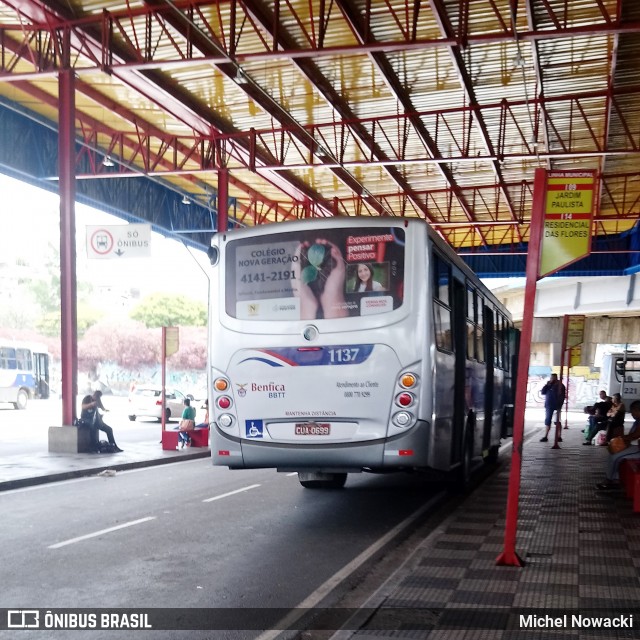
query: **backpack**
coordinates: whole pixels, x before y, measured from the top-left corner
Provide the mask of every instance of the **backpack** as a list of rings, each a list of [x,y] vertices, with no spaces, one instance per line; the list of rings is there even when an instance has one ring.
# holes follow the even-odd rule
[[[100,453],[115,453],[115,446],[106,441],[100,441],[99,444],[99,449]]]
[[[597,446],[604,446],[607,444],[606,431],[602,430],[600,430],[600,432],[599,430],[594,438],[593,437],[592,443]]]

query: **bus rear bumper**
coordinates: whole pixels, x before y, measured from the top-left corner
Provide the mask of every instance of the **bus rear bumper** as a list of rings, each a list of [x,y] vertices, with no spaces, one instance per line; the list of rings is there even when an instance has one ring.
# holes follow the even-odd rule
[[[413,428],[407,433],[384,440],[352,443],[341,443],[304,445],[233,439],[218,431],[212,454],[214,464],[231,468],[275,468],[285,471],[309,470],[344,471],[356,472],[365,469],[415,469],[428,467],[427,425],[423,423],[419,428]]]

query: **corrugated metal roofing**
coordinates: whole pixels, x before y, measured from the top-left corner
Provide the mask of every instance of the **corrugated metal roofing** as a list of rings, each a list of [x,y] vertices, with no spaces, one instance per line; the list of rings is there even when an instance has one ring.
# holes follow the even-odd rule
[[[229,195],[235,198],[243,225],[311,215],[403,215],[424,218],[455,248],[519,245],[528,240],[534,169],[596,169],[601,191],[592,233],[599,236],[623,232],[634,225],[640,211],[640,3],[632,0],[437,0],[417,3],[409,0],[305,0],[241,1],[153,0],[119,3],[102,0],[0,0],[0,95],[55,123],[58,116],[58,79],[64,33],[71,33],[70,65],[76,72],[75,102],[78,134],[95,158],[95,173],[105,175],[101,160],[107,154],[117,164],[113,176],[131,173],[159,176],[196,201],[206,203],[217,189],[220,162],[230,169]]]

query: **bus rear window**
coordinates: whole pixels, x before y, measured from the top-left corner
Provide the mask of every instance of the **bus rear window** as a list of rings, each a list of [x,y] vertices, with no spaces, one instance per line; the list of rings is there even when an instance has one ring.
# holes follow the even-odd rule
[[[404,284],[404,249],[405,233],[402,227],[367,227],[355,229],[323,229],[260,235],[230,241],[227,246],[226,269],[226,311],[229,316],[244,320],[298,320],[327,319],[378,314],[392,311],[402,305]]]

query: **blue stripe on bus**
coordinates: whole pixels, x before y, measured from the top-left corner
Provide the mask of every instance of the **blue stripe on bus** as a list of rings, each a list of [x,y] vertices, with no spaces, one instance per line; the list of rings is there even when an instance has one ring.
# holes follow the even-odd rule
[[[285,366],[282,364],[277,362],[273,362],[265,358],[253,357],[249,357],[251,358],[246,358],[238,363],[241,364],[250,361],[256,361],[264,363],[269,365],[273,367],[280,367]]]
[[[294,366],[323,366],[360,364],[366,361],[373,351],[374,345],[368,344],[351,344],[347,345],[336,345],[314,348],[302,348],[290,347],[259,350],[269,357],[247,357],[239,363],[251,361],[261,362],[273,367]]]

